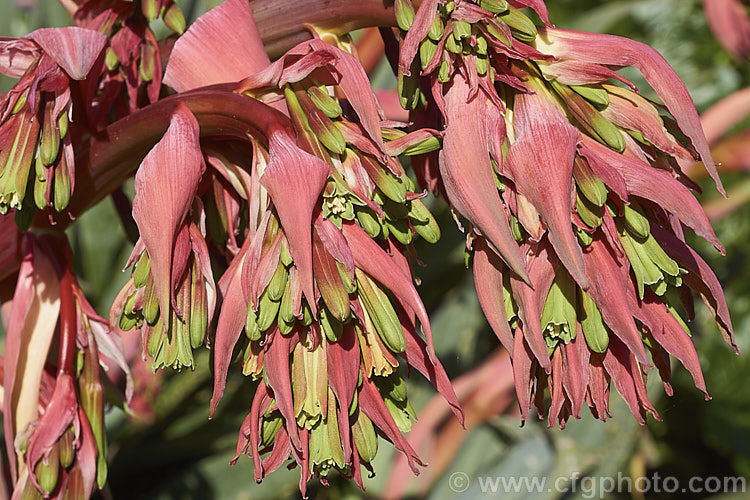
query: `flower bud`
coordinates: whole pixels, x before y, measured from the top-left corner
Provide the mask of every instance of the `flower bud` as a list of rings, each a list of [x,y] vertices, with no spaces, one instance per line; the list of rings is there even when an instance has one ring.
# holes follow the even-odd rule
[[[155,68],[156,50],[151,44],[145,43],[141,45],[139,66],[138,69],[140,78],[145,82],[150,82],[153,80]]]
[[[436,42],[440,41],[444,32],[444,26],[442,18],[439,13],[436,13],[432,24],[428,33],[428,38]]]
[[[395,353],[405,352],[406,344],[403,331],[397,315],[387,295],[363,272],[357,268],[356,275],[359,293],[363,308],[371,320],[376,331],[388,349]]]
[[[57,125],[57,120],[54,114],[55,101],[47,101],[45,105],[43,122],[39,139],[39,155],[42,163],[46,166],[51,165],[57,157],[59,151],[60,141],[60,134]]]
[[[172,3],[163,15],[163,19],[166,26],[179,35],[183,34],[186,28],[186,21],[182,12],[177,3]]]
[[[136,288],[140,288],[145,286],[148,280],[150,273],[150,260],[146,251],[143,251],[135,267],[133,274],[133,284]]]
[[[508,10],[509,6],[506,0],[479,0],[478,4],[482,8],[486,10],[495,14],[503,13]]]
[[[420,61],[422,69],[426,68],[430,63],[437,52],[438,44],[434,41],[428,38],[427,38],[421,42],[419,51],[420,57]]]
[[[411,0],[395,0],[394,7],[397,25],[403,31],[408,31],[412,24],[415,16],[415,12]]]
[[[107,47],[105,54],[105,66],[108,71],[113,71],[117,69],[119,65],[119,60],[115,51],[111,47]]]
[[[311,429],[310,435],[309,448],[310,460],[314,470],[322,476],[326,476],[330,469],[335,467],[341,470],[345,467],[345,460],[340,438],[336,408],[336,400],[332,390],[328,387],[328,404],[329,410],[327,416]]]
[[[141,9],[144,16],[149,21],[154,21],[159,15],[159,0],[142,0],[141,5]]]
[[[576,303],[576,285],[565,269],[560,269],[557,274],[551,286],[546,299],[541,317],[541,326],[545,336],[550,337],[553,345],[558,338],[566,344],[575,337],[577,328]]]
[[[586,85],[571,85],[570,88],[590,102],[595,105],[605,107],[609,105],[609,95],[606,90],[598,86]]]
[[[515,38],[522,42],[533,42],[538,34],[536,27],[532,21],[518,9],[509,6],[507,12],[500,15],[500,19],[507,24]]]
[[[581,316],[581,327],[587,344],[591,350],[600,354],[606,352],[609,342],[609,334],[607,329],[603,322],[601,314],[595,302],[584,290],[580,290],[581,298],[580,308]]]
[[[62,212],[68,206],[71,196],[71,182],[70,175],[65,157],[63,154],[59,159],[54,168],[53,186],[54,190],[53,207],[58,212]]]
[[[35,475],[38,483],[41,489],[46,495],[50,495],[55,489],[58,483],[60,463],[59,462],[59,446],[56,442],[50,450],[47,456],[43,457],[36,465],[35,470]]]
[[[363,462],[367,463],[371,463],[374,459],[377,453],[378,445],[378,439],[371,421],[360,409],[357,413],[357,417],[351,428],[352,432],[352,436],[359,455]]]
[[[632,205],[624,205],[624,215],[625,227],[635,236],[642,238],[647,238],[650,233],[650,223],[646,217],[636,208]]]
[[[69,427],[62,435],[59,441],[59,462],[62,467],[67,469],[72,465],[75,458],[75,436],[73,428]]]
[[[343,111],[338,101],[330,96],[324,86],[321,87],[317,86],[312,86],[306,90],[310,98],[317,108],[324,112],[327,117],[333,119],[341,117]]]
[[[280,306],[280,302],[271,300],[267,293],[265,292],[259,297],[258,316],[257,323],[258,327],[261,332],[268,330],[276,319]],[[289,287],[289,283],[287,283],[287,287]]]
[[[261,427],[261,447],[267,447],[272,445],[276,435],[283,425],[283,418],[278,410],[274,410],[274,411],[263,416]]]

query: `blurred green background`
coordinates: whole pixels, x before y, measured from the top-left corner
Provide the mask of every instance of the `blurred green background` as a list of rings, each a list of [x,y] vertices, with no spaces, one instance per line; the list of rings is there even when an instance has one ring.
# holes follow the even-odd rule
[[[712,401],[706,402],[683,367],[674,368],[674,397],[666,397],[654,374],[650,386],[652,399],[664,421],[638,425],[616,393],[611,396],[612,419],[603,424],[586,415],[581,421],[571,420],[564,431],[548,429],[533,418],[521,429],[516,415],[499,416],[471,430],[444,475],[429,489],[428,498],[484,498],[474,479],[468,490],[459,494],[450,489],[450,475],[460,471],[472,478],[483,476],[570,478],[575,471],[593,478],[633,474],[675,476],[683,487],[691,476],[750,476],[750,356],[735,356],[725,344],[704,308],[699,306],[693,332]],[[109,415],[111,451],[110,488],[104,495],[109,498],[190,499],[276,499],[298,497],[298,471],[279,470],[257,486],[252,479],[252,465],[246,456],[231,468],[239,425],[247,412],[254,386],[237,373],[230,375],[226,394],[213,421],[207,419],[211,380],[206,352],[194,373],[166,374],[153,422],[133,425],[117,409]],[[648,43],[660,51],[686,83],[700,111],[721,98],[750,84],[750,66],[733,61],[708,31],[700,0],[547,0],[553,22],[560,27],[622,35]],[[452,379],[479,365],[498,345],[481,314],[470,273],[463,268],[463,239],[443,204],[434,206],[445,235],[437,245],[418,248],[426,266],[416,271],[422,279],[421,290],[432,317],[438,353]],[[81,217],[70,231],[82,284],[98,311],[106,316],[111,300],[127,279],[121,269],[131,249],[110,198]],[[713,268],[724,285],[741,351],[750,351],[750,210],[747,205],[716,223],[716,232],[728,251],[723,258],[702,241],[692,241]],[[0,36],[21,36],[39,26],[66,25],[67,15],[54,0],[0,0]],[[365,494],[336,476],[328,489],[311,483],[310,497],[337,499],[381,496],[394,455],[390,445],[381,441],[374,477],[366,479]],[[497,494],[503,498],[708,498],[708,493],[664,492],[606,494],[580,485],[577,492],[538,492]],[[412,376],[409,395],[418,410],[434,393],[422,378]],[[178,1],[191,20],[214,4],[208,0]],[[393,77],[378,71],[376,85],[387,85]],[[727,185],[742,181],[747,173],[726,176]],[[702,201],[716,196],[715,190],[707,184]],[[643,89],[645,83],[632,71],[626,74]],[[711,498],[750,498],[741,494]]]

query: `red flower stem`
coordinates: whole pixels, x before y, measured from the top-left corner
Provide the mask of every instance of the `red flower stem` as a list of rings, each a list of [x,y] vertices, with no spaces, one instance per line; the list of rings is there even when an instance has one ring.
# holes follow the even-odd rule
[[[312,37],[306,26],[309,26],[342,35],[357,29],[381,26],[395,26],[395,15],[392,0],[250,0],[251,9],[268,54],[273,60],[295,45]]]
[[[58,366],[58,375],[65,374],[74,376],[75,343],[76,337],[76,306],[73,288],[75,285],[75,279],[70,268],[70,262],[61,262],[64,266],[62,277],[60,281],[60,336]]]
[[[287,117],[274,109],[254,99],[228,91],[224,89],[208,88],[175,95],[159,101],[135,112],[112,124],[80,150],[76,156],[76,189],[69,207],[70,214],[76,216],[95,204],[110,193],[135,171],[144,157],[167,130],[171,115],[179,103],[186,104],[199,122],[201,137],[226,136],[246,138],[250,135],[264,140],[272,126],[291,127]],[[68,221],[60,220],[60,225],[65,226]]]

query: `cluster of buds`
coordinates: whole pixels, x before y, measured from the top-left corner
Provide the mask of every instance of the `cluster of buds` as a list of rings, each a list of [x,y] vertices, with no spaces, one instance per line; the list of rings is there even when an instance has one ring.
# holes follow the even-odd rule
[[[669,354],[677,358],[689,369],[698,388],[706,391],[696,353],[680,310],[693,319],[692,290],[707,302],[732,347],[731,325],[720,285],[710,269],[684,241],[683,226],[689,227],[723,251],[690,188],[698,187],[682,173],[677,160],[701,160],[722,189],[695,111],[683,84],[657,52],[643,45],[617,37],[565,31],[551,27],[543,2],[503,1],[424,1],[414,16],[406,0],[396,3],[399,26],[404,30],[399,63],[402,104],[415,110],[416,123],[432,115],[444,123],[444,145],[437,158],[414,163],[429,171],[420,177],[437,179],[441,193],[472,224],[466,240],[480,302],[497,336],[512,355],[522,419],[535,402],[541,418],[545,413],[544,387],[550,390],[549,424],[579,415],[585,400],[599,419],[607,416],[610,379],[641,423],[646,410],[658,417],[645,392],[646,370],[656,365],[669,393]],[[665,104],[663,108],[640,96],[632,84],[613,70],[630,64],[640,70]],[[531,5],[547,26],[537,26],[517,8]]]
[[[103,61],[99,62],[96,79],[87,86],[86,97],[91,100],[88,118],[92,127],[102,128],[115,119],[120,118],[149,103],[156,102],[160,96],[162,85],[161,47],[149,23],[160,18],[167,27],[177,34],[182,34],[186,27],[186,21],[178,5],[172,0],[145,0],[141,2],[119,0],[114,2],[87,1],[79,3],[71,15],[76,25],[97,31],[106,35],[108,42]]]
[[[5,214],[10,209],[16,209],[16,222],[23,230],[30,226],[37,211],[51,207],[59,213],[66,209],[74,189],[75,169],[72,138],[69,132],[69,123],[73,115],[71,92],[79,91],[80,85],[77,81],[84,80],[102,51],[107,41],[105,36],[92,30],[77,28],[39,29],[23,38],[0,41],[0,73],[19,79],[9,93],[0,99],[0,214]]]
[[[109,331],[106,321],[94,312],[71,273],[69,247],[65,244],[62,251],[56,250],[61,244],[50,237],[35,238],[27,235],[24,247],[25,256],[9,319],[3,384],[6,394],[18,394],[4,399],[4,426],[15,489],[24,498],[87,498],[95,487],[104,488],[107,475],[107,439],[104,425],[105,391],[114,395],[119,392],[105,374],[105,369],[119,367],[128,378],[126,397],[113,402],[122,406],[132,392],[128,367],[123,354],[120,339]],[[57,366],[49,366],[45,362],[55,345],[59,350]],[[27,335],[30,330],[36,343],[32,346]],[[38,315],[29,315],[29,311],[40,311]],[[38,384],[25,385],[34,379]]]
[[[153,359],[153,368],[168,367],[179,369],[183,367],[194,367],[193,351],[206,343],[207,327],[215,306],[216,293],[205,241],[196,224],[191,221],[182,227],[176,239],[176,255],[183,256],[184,261],[173,263],[173,295],[163,306],[151,270],[149,256],[142,239],[138,241],[126,267],[133,267],[132,276],[113,304],[113,311],[119,315],[111,320],[124,332],[136,328],[140,329],[144,351]]]
[[[132,277],[119,294],[112,307],[110,315],[111,324],[124,331],[137,327],[141,333],[144,352],[153,358],[153,369],[170,366],[177,369],[194,366],[193,350],[205,344],[208,324],[213,315],[216,299],[216,293],[205,236],[192,217],[200,219],[201,210],[196,208],[194,217],[190,213],[205,166],[198,142],[198,124],[186,107],[180,107],[173,117],[169,128],[163,138],[147,155],[136,175],[136,194],[133,207],[133,214],[141,235],[126,266],[132,266]],[[165,187],[177,189],[169,194],[171,199],[165,207]],[[166,208],[166,214],[156,213],[157,207]],[[168,241],[164,241],[164,234],[170,235]],[[155,183],[156,178],[164,185]]]

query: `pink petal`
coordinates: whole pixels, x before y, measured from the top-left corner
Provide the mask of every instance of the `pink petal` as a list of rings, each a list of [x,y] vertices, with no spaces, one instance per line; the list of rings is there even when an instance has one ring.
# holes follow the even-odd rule
[[[591,296],[601,311],[602,317],[613,333],[623,341],[628,348],[644,366],[650,367],[651,365],[630,311],[627,305],[627,290],[629,282],[629,264],[627,259],[616,257],[612,242],[605,242],[602,232],[596,231],[594,240],[583,252],[590,287],[587,291]]]
[[[370,419],[382,432],[386,438],[392,442],[396,448],[402,452],[407,458],[410,467],[414,474],[419,474],[419,466],[425,465],[419,458],[414,450],[408,442],[402,435],[386,406],[377,388],[372,380],[363,374],[363,379],[358,398],[360,410],[364,412]]]
[[[594,172],[605,170],[614,170],[620,174],[625,181],[629,193],[652,201],[666,210],[673,213],[684,223],[695,230],[697,234],[713,244],[723,254],[723,248],[716,237],[702,208],[690,191],[685,186],[664,170],[658,169],[640,161],[620,154],[612,150],[592,139],[584,136],[584,145],[580,151],[587,159]]]
[[[652,234],[662,246],[668,255],[677,261],[680,266],[690,272],[682,278],[688,286],[699,293],[716,318],[719,326],[727,342],[733,349],[735,353],[739,355],[739,350],[734,341],[731,319],[721,284],[707,263],[691,248],[685,243],[669,232],[655,225],[652,228]]]
[[[657,109],[642,97],[625,89],[612,85],[605,86],[609,95],[609,104],[600,114],[616,125],[626,129],[640,131],[645,139],[661,150],[672,156],[688,160],[692,159],[690,153],[671,136],[664,127],[659,116]]]
[[[513,338],[506,315],[503,293],[503,282],[502,265],[498,258],[486,245],[482,239],[477,239],[474,243],[473,271],[476,291],[483,312],[494,332],[507,351],[512,352],[513,348]]]
[[[554,422],[559,416],[565,401],[565,396],[563,386],[563,367],[562,348],[556,348],[552,356],[551,387],[550,386],[551,400],[550,407],[548,413],[548,428],[554,427]]]
[[[360,349],[352,325],[345,325],[341,338],[336,342],[327,344],[327,364],[329,384],[338,402],[337,414],[340,437],[345,458],[351,455],[351,438],[349,418],[349,411],[357,386],[360,362]]]
[[[539,16],[546,26],[551,27],[553,26],[550,22],[548,11],[544,0],[509,0],[509,3],[513,6],[520,9],[520,8],[529,7],[533,9]]]
[[[216,286],[214,280],[208,248],[204,238],[195,224],[190,224],[190,238],[191,246],[194,256],[198,261],[199,267],[208,287],[208,312],[208,322],[211,323],[215,310],[217,295]]]
[[[91,495],[96,483],[97,456],[98,454],[97,445],[83,408],[78,406],[78,420],[80,423],[80,447],[76,456],[78,465],[80,468],[82,478],[84,485],[84,493],[88,499]]]
[[[691,374],[696,387],[704,393],[706,401],[710,399],[705,384],[698,356],[692,341],[681,325],[661,301],[651,291],[647,290],[643,301],[638,300],[635,289],[630,286],[629,303],[634,315],[648,327],[655,340],[670,354],[678,359]]]
[[[410,66],[419,49],[420,43],[425,39],[432,25],[437,12],[438,0],[423,0],[418,9],[412,24],[401,44],[399,59],[399,67],[407,77],[410,73]]]
[[[179,92],[214,84],[236,82],[269,66],[270,62],[265,50],[249,4],[246,0],[228,0],[199,17],[177,41],[172,49],[163,82]]]
[[[580,32],[551,28],[539,28],[539,40],[545,40],[545,47],[536,46],[543,52],[564,58],[568,58],[584,62],[618,67],[627,66],[634,66],[640,71],[662,100],[683,131],[692,141],[710,175],[715,181],[720,192],[724,193],[708,144],[703,133],[697,112],[685,85],[660,54],[654,49],[642,43],[625,38],[610,35]]]
[[[380,283],[416,314],[420,321],[427,342],[429,357],[435,363],[439,362],[434,350],[431,330],[428,316],[422,301],[411,280],[385,252],[379,245],[375,242],[357,225],[353,223],[343,223],[342,229],[351,249],[356,266]]]
[[[604,369],[603,362],[604,355],[592,352],[590,354],[589,377],[589,392],[587,396],[590,401],[589,404],[596,413],[596,417],[604,421],[608,417],[612,417],[609,413],[608,403],[609,387],[610,377]]]
[[[520,407],[521,415],[521,421],[525,422],[528,418],[532,400],[532,378],[535,367],[533,355],[525,339],[522,331],[517,328],[514,338],[514,342],[512,351],[513,367],[513,374],[518,402]]]
[[[34,43],[27,39],[19,38],[0,37],[0,73],[11,78],[21,78],[31,64],[39,58],[40,52],[38,47]]]
[[[632,374],[630,370],[629,351],[617,338],[610,338],[610,343],[608,348],[604,355],[603,364],[613,381],[618,392],[625,401],[635,418],[641,425],[645,424],[633,377],[641,374]]]
[[[390,141],[385,145],[386,153],[390,156],[398,156],[404,152],[409,147],[431,138],[436,137],[441,137],[441,135],[438,131],[426,128],[422,128],[414,131],[394,140]]]
[[[219,286],[223,293],[222,304],[219,315],[214,343],[214,378],[213,393],[210,404],[210,416],[212,416],[218,403],[222,396],[226,385],[227,370],[231,361],[234,347],[245,324],[247,315],[248,301],[244,296],[242,289],[242,270],[250,245],[251,238],[247,238],[242,248],[220,280]]]
[[[427,351],[427,347],[425,343],[417,334],[411,321],[404,317],[402,309],[399,311],[406,342],[406,348],[403,355],[409,365],[415,368],[430,381],[451,407],[451,409],[461,425],[464,425],[465,417],[455,393],[453,386],[444,369],[440,362],[431,360]]]
[[[340,230],[329,220],[322,217],[319,213],[314,222],[316,232],[326,250],[340,263],[349,271],[354,281],[354,258],[348,244],[346,239]]]
[[[550,62],[540,64],[540,69],[547,78],[556,80],[565,85],[584,85],[600,83],[613,79],[620,81],[636,91],[635,85],[615,71],[605,66],[598,64],[582,62],[578,60],[560,60],[562,61]]]
[[[446,93],[446,127],[443,148],[440,153],[440,172],[451,205],[466,218],[485,236],[498,252],[503,261],[524,280],[529,280],[518,246],[511,233],[506,213],[496,187],[492,165],[490,161],[487,127],[484,119],[488,105],[483,93],[479,93],[472,99],[467,102],[470,91],[469,83],[458,73]]]
[[[341,407],[348,409],[351,403],[357,387],[357,382],[360,363],[360,349],[352,325],[345,325],[342,336],[337,342],[329,343],[327,349],[328,381]]]
[[[572,413],[575,418],[580,418],[585,398],[589,375],[588,370],[590,351],[587,346],[584,337],[580,324],[577,324],[577,336],[569,343],[562,346],[562,358],[564,371],[563,380],[563,386],[572,406]]]
[[[32,481],[38,486],[35,474],[33,472],[35,466],[58,440],[73,422],[77,414],[77,403],[75,387],[71,376],[67,374],[59,374],[57,380],[52,398],[33,433],[27,452],[27,463]]]
[[[581,134],[570,124],[560,108],[550,97],[538,91],[533,94],[518,94],[515,99],[513,121],[517,139],[508,152],[503,168],[508,169],[519,193],[524,195],[533,204],[548,227],[550,240],[561,261],[581,288],[587,288],[585,273],[580,246],[573,231],[571,212],[572,173],[577,143],[581,140]]]
[[[548,352],[541,328],[541,315],[545,301],[555,275],[557,264],[555,257],[546,244],[530,245],[525,243],[526,265],[529,270],[530,281],[531,285],[526,284],[512,275],[510,280],[512,295],[519,308],[518,314],[522,324],[522,333],[529,347],[546,373],[550,373],[550,361]]]
[[[593,174],[597,177],[614,193],[623,201],[628,201],[628,188],[626,182],[617,170],[610,168],[609,164],[599,161],[587,161],[583,158],[588,158],[585,145],[579,145],[579,158],[586,164]]]
[[[270,161],[261,179],[261,184],[268,190],[288,241],[290,253],[300,274],[303,292],[312,311],[316,315],[316,302],[314,291],[312,257],[312,216],[331,168],[322,160],[300,149],[291,135],[281,128],[274,128],[269,135],[269,147]]]
[[[317,52],[328,53],[335,57],[335,61],[329,64],[330,71],[332,76],[347,98],[369,136],[378,146],[381,152],[384,148],[377,104],[367,75],[358,60],[353,56],[320,40],[312,40],[307,42],[311,48]]]
[[[741,59],[747,57],[750,52],[750,18],[747,13],[746,6],[739,0],[703,0],[704,11],[710,28],[714,35],[726,50],[736,57]]]
[[[27,36],[38,44],[72,79],[79,80],[85,79],[107,42],[107,38],[104,34],[94,30],[77,27],[64,27],[62,28],[42,28],[31,33]]]
[[[289,355],[293,346],[292,341],[294,336],[285,336],[280,334],[276,327],[268,336],[269,342],[266,343],[264,356],[265,372],[269,387],[273,390],[273,394],[280,411],[284,419],[284,423],[292,443],[297,450],[302,450],[296,419],[294,414]]]
[[[292,447],[286,429],[282,428],[277,433],[274,442],[273,448],[271,453],[262,463],[261,470],[264,477],[277,469],[282,465],[284,461],[288,459],[292,451]]]
[[[188,213],[205,167],[199,141],[199,125],[185,104],[178,104],[170,120],[169,128],[163,137],[145,157],[135,175],[135,197],[133,203],[133,215],[149,256],[162,317],[168,317],[170,302],[174,302],[174,287],[171,278],[172,259],[176,236]]]

